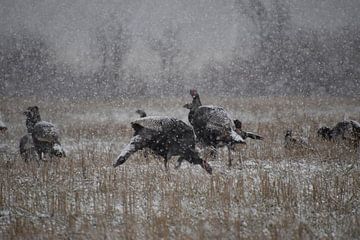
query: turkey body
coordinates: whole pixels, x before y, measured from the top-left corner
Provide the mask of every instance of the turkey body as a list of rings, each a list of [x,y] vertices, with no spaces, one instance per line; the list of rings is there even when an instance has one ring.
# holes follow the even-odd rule
[[[198,141],[206,146],[219,147],[226,146],[228,149],[229,168],[232,164],[231,153],[231,149],[232,145],[240,143],[244,144],[245,142],[243,138],[235,131],[236,129],[234,122],[225,109],[221,107],[215,106],[202,106],[199,95],[196,90],[190,90],[190,94],[193,99],[192,103],[183,106],[190,109],[188,117],[189,121],[193,127],[195,133]]]
[[[65,156],[65,153],[61,146],[59,139],[59,131],[57,127],[56,127],[51,123],[43,121],[39,121],[41,122],[36,123],[32,134],[34,145],[39,155],[41,156],[41,154],[49,153],[50,155],[54,155],[58,157],[62,157]]]
[[[132,154],[141,149],[148,148],[158,155],[164,158],[164,164],[166,169],[168,169],[167,164],[169,159],[173,156],[179,156],[178,162],[179,166],[184,159],[191,163],[201,165],[207,172],[211,174],[212,170],[210,166],[206,161],[201,159],[198,153],[195,149],[195,138],[191,127],[186,124],[182,121],[174,118],[168,117],[150,116],[138,119],[132,122],[131,125],[135,132],[130,142],[122,151],[115,162],[114,167],[116,167],[124,163]]]
[[[38,155],[39,159],[42,159],[43,154],[49,154],[50,156],[65,157],[65,152],[62,147],[60,143],[60,136],[59,131],[57,127],[51,123],[44,121],[42,121],[40,115],[38,106],[34,106],[29,108],[23,113],[27,116],[26,123],[28,134],[31,134],[33,143],[36,151]],[[20,139],[20,153],[22,151],[21,146],[24,146],[24,142],[22,143]],[[26,142],[30,145],[30,140]],[[29,147],[26,149],[30,149]],[[22,140],[25,141],[25,139]]]
[[[244,143],[244,141],[240,135],[235,132],[235,126],[233,121],[228,114],[222,107],[212,106],[200,106],[194,113],[192,121],[195,133],[199,140],[207,145],[215,147],[223,146],[227,144]]]
[[[317,135],[323,139],[328,140],[340,142],[341,141],[345,141],[349,142],[354,145],[355,148],[359,147],[360,141],[360,123],[356,121],[352,120],[348,120],[350,121],[343,121],[339,122],[332,128],[326,127],[322,127],[317,131]]]

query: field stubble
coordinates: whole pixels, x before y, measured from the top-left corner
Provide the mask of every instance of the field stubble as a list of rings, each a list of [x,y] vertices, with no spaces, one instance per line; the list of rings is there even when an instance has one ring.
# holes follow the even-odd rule
[[[360,236],[360,153],[340,144],[320,142],[314,134],[321,123],[331,125],[344,118],[360,119],[359,99],[274,98],[210,99],[204,98],[203,103],[222,105],[231,111],[233,115],[244,122],[244,128],[264,136],[264,141],[247,141],[247,146],[237,146],[233,156],[235,164],[228,170],[226,152],[220,150],[217,159],[209,160],[214,169],[212,177],[199,167],[185,163],[178,171],[171,168],[170,173],[164,172],[161,158],[140,153],[134,155],[123,165],[116,169],[112,168],[113,161],[125,143],[130,139],[132,132],[129,122],[137,116],[133,112],[138,108],[143,108],[151,114],[170,115],[187,120],[187,111],[181,108],[185,99],[133,101],[57,103],[31,99],[21,101],[17,99],[1,99],[0,110],[9,126],[9,132],[1,139],[16,148],[19,137],[25,133],[24,118],[20,112],[35,102],[39,105],[44,120],[56,123],[62,130],[62,142],[68,153],[66,158],[43,162],[39,166],[34,161],[26,164],[15,154],[0,155],[0,239],[52,238],[63,239],[97,239],[102,238],[139,239],[207,239],[355,239]],[[285,130],[290,127],[296,132],[307,137],[316,151],[306,150],[291,151],[283,149],[283,138]],[[170,165],[176,164],[174,158]]]

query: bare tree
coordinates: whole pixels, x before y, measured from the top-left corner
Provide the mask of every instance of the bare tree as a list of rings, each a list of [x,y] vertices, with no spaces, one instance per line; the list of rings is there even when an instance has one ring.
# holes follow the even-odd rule
[[[271,0],[271,7],[267,7],[262,0],[236,0],[235,2],[238,13],[247,17],[250,19],[256,30],[256,37],[258,41],[259,47],[259,52],[270,53],[274,49],[278,49],[284,41],[284,38],[286,38],[286,32],[290,26],[290,9],[288,3],[284,0]]]
[[[52,83],[54,80],[56,67],[54,63],[54,53],[50,48],[45,39],[40,35],[24,30],[24,31],[12,36],[0,36],[1,39],[0,50],[1,55],[0,60],[0,78],[2,79],[0,89],[4,93],[9,91],[16,95],[41,94],[44,90],[53,91],[52,87]]]
[[[262,94],[266,91],[271,90],[270,86],[281,85],[280,81],[284,81],[285,77],[282,76],[290,71],[290,67],[287,61],[290,49],[290,43],[289,30],[291,26],[290,8],[287,0],[271,0],[269,4],[265,4],[265,1],[261,0],[236,0],[235,5],[239,16],[246,16],[251,22],[255,31],[255,53],[252,58],[250,65],[244,63],[245,65],[252,66],[253,70],[250,76],[256,75],[258,77],[250,81],[247,86],[250,91],[256,90],[256,93]]]
[[[179,57],[182,50],[181,47],[182,43],[179,37],[180,29],[176,27],[171,26],[164,29],[161,38],[155,39],[153,38],[148,41],[150,48],[158,54],[160,58],[160,68],[161,70],[160,77],[164,85],[161,88],[164,94],[169,93],[176,93],[181,87],[180,83],[182,79],[182,74],[180,74],[179,67],[175,61]]]
[[[95,76],[96,87],[99,92],[104,92],[108,96],[114,96],[122,92],[121,86],[124,82],[123,75],[123,65],[126,59],[128,53],[131,47],[131,34],[125,26],[125,24],[120,24],[112,23],[112,24],[95,28],[94,36],[94,49],[96,53],[94,57],[97,58],[100,63],[100,67]]]

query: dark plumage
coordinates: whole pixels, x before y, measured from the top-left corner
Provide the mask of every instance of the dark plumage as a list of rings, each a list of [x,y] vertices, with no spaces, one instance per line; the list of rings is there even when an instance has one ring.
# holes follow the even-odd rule
[[[23,113],[27,116],[26,123],[28,133],[32,134],[32,138],[36,151],[38,154],[39,159],[42,159],[42,154],[48,154],[51,156],[64,157],[65,153],[60,143],[59,131],[52,123],[41,121],[39,110],[37,106],[30,107]]]
[[[28,107],[26,111],[24,111],[24,115],[27,117],[26,120],[26,125],[28,133],[32,133],[34,128],[35,124],[41,121],[40,113],[39,112],[39,108],[36,106],[31,106],[33,107]]]
[[[231,145],[239,143],[245,143],[244,139],[235,131],[236,129],[235,125],[233,121],[229,115],[226,110],[221,107],[213,106],[202,106],[199,95],[196,90],[190,90],[190,94],[193,99],[192,103],[184,105],[185,108],[190,108],[188,117],[189,121],[192,125],[197,138],[200,142],[208,146],[219,147],[223,146],[227,146],[228,150],[229,158],[229,166],[231,166],[231,158],[230,153]]]
[[[236,129],[235,131],[245,140],[246,138],[250,138],[256,140],[263,140],[263,137],[254,133],[250,132],[245,132],[247,131],[242,130],[242,122],[240,120],[236,119],[233,121]],[[189,109],[189,111],[192,107],[193,106],[192,103],[188,103],[183,106],[183,107]],[[201,107],[201,102],[200,105]],[[190,118],[192,118],[191,116]]]
[[[348,120],[350,121],[342,121],[338,123],[332,128],[326,127],[322,127],[317,131],[317,135],[324,140],[341,141],[347,141],[352,143],[355,147],[359,147],[360,139],[360,126],[359,122],[352,120]]]
[[[327,127],[322,127],[318,129],[317,133],[318,137],[319,137],[324,140],[331,140],[332,138],[331,134],[332,130],[331,128]]]
[[[193,98],[192,103],[185,104],[184,107],[190,110],[188,115],[188,119],[191,124],[193,125],[194,116],[195,112],[198,108],[202,106],[202,104],[199,95],[195,89],[191,89],[193,90],[190,90],[190,94],[192,97]]]
[[[206,161],[201,159],[198,153],[195,149],[195,139],[192,128],[180,120],[168,117],[163,117],[151,116],[149,117],[139,118],[131,123],[132,127],[135,131],[135,132],[130,142],[121,152],[113,166],[116,167],[124,163],[131,155],[139,150],[146,148],[150,148],[154,152],[164,158],[164,163],[166,170],[168,160],[173,156],[180,156],[178,160],[178,167],[184,159],[193,164],[200,164],[208,173],[212,174],[212,168]]]
[[[29,133],[25,135],[20,139],[19,148],[21,157],[26,161],[37,158],[36,157],[36,152],[31,133]]]
[[[140,115],[141,119],[142,118],[147,116],[146,112],[140,109],[139,109],[135,111],[137,112],[136,113]]]

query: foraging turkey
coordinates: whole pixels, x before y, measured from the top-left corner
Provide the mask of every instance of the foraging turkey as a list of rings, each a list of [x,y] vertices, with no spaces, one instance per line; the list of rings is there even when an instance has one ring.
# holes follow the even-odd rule
[[[32,139],[37,153],[40,160],[42,159],[42,155],[47,153],[51,156],[64,157],[65,153],[60,143],[60,137],[59,130],[51,123],[43,121],[41,119],[38,107],[34,106],[28,108],[24,113],[27,117],[26,121],[26,125],[28,130],[28,133],[32,134]]]
[[[347,141],[351,143],[356,147],[359,147],[360,139],[360,123],[356,121],[352,120],[348,120],[350,121],[342,121],[336,124],[332,129],[328,127],[322,127],[317,131],[317,135],[324,140],[341,141]]]
[[[35,159],[36,157],[36,152],[34,144],[31,133],[27,133],[27,134],[23,136],[20,140],[19,146],[20,154],[23,160],[26,162],[31,159]]]
[[[190,90],[190,95],[192,96],[193,100],[191,104],[184,105],[185,108],[190,108],[188,118],[193,127],[198,140],[207,146],[217,147],[226,146],[228,147],[229,166],[233,165],[232,164],[231,153],[231,145],[239,143],[245,143],[244,139],[236,132],[236,128],[234,123],[232,119],[224,108],[215,106],[202,106],[199,95],[196,90]]]
[[[152,150],[158,155],[163,156],[166,171],[168,168],[167,164],[169,159],[173,156],[180,156],[178,160],[178,167],[184,159],[193,164],[198,164],[210,174],[212,173],[212,168],[206,161],[201,159],[198,153],[195,149],[195,137],[192,128],[182,121],[175,118],[154,116],[150,116],[137,119],[131,123],[132,127],[135,132],[129,143],[121,152],[113,166],[116,167],[123,164],[131,155],[139,150],[146,148],[150,148]]]
[[[294,149],[307,149],[312,150],[312,149],[308,142],[305,138],[299,137],[294,137],[291,129],[288,129],[285,134],[285,143],[284,147],[289,150]]]

